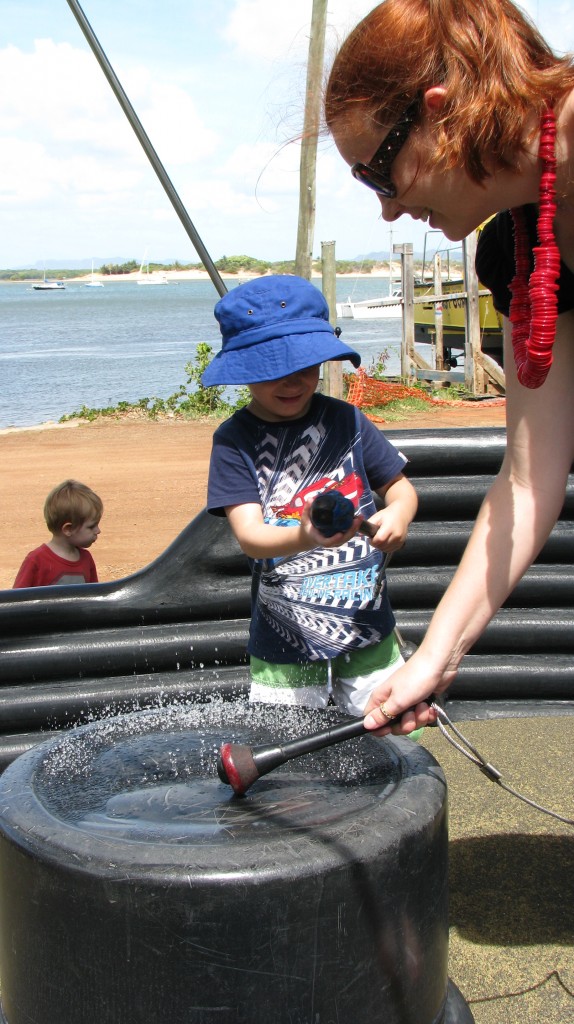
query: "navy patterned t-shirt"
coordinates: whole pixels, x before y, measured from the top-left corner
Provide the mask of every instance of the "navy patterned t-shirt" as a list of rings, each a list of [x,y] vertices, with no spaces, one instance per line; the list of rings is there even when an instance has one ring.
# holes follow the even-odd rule
[[[295,421],[272,423],[261,420],[246,409],[238,411],[215,431],[208,484],[208,511],[223,516],[225,506],[259,502],[266,523],[287,527],[298,525],[306,498],[335,487],[344,493],[364,517],[368,518],[377,510],[370,489],[377,490],[401,473],[407,460],[366,417],[350,404],[320,395],[314,395],[308,415]],[[319,547],[285,559],[249,560],[254,583],[248,652],[262,660],[275,663],[297,663],[322,660],[377,643],[391,633],[395,623],[385,584],[376,598],[372,597],[382,555],[360,533],[338,549]]]

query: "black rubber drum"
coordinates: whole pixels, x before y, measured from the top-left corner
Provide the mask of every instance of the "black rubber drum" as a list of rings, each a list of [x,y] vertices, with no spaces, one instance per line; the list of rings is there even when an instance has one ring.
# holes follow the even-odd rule
[[[260,710],[224,702],[201,707],[143,712],[95,722],[40,745],[16,760],[0,778],[0,981],[3,1021],[9,1024],[262,1024],[448,1024],[473,1021],[468,1007],[448,978],[446,787],[442,771],[429,753],[406,739],[381,740],[367,736],[296,759],[256,782],[245,797],[238,797],[216,777],[216,758],[221,742],[262,743],[293,738],[319,730],[341,718],[336,713],[284,708]]]

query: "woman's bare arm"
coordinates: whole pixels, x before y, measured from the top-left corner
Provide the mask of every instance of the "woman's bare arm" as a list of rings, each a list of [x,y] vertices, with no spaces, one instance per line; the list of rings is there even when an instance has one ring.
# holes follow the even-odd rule
[[[366,727],[377,728],[388,723],[378,708],[383,701],[389,714],[398,714],[413,706],[417,710],[405,714],[394,730],[405,732],[433,720],[435,716],[422,701],[432,693],[444,691],[454,679],[459,663],[536,557],[551,532],[562,507],[568,474],[574,458],[574,311],[559,316],[553,366],[545,384],[537,390],[528,390],[517,383],[507,324],[505,328],[505,360],[507,391],[507,449],[501,470],[486,496],[460,564],[432,619],[424,639],[417,653],[384,684],[374,690],[367,707]]]

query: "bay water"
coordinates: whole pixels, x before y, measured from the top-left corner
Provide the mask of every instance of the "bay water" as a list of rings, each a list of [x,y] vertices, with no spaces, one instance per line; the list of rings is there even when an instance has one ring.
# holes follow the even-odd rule
[[[212,311],[218,296],[210,280],[197,280],[143,287],[134,282],[105,282],[104,288],[89,288],[80,283],[68,283],[62,291],[35,291],[29,283],[0,283],[0,428],[33,426],[58,419],[83,407],[103,408],[148,397],[169,398],[186,379],[185,364],[194,360],[197,343],[206,342],[219,352],[221,337]],[[400,372],[401,320],[357,321],[341,318],[342,340],[360,352],[365,369],[377,361],[380,351],[388,350],[386,371],[390,376]],[[388,294],[388,280],[363,277],[337,279],[337,300],[374,298]],[[235,281],[225,281],[228,288],[236,286]]]

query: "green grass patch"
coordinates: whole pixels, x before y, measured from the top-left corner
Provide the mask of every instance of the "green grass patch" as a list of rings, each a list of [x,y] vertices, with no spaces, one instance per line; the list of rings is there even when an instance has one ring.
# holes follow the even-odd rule
[[[362,408],[364,412],[379,416],[389,422],[397,422],[406,419],[414,412],[425,412],[429,413],[435,410],[439,407],[421,398],[413,398],[415,397],[394,400],[381,406],[366,407]]]

